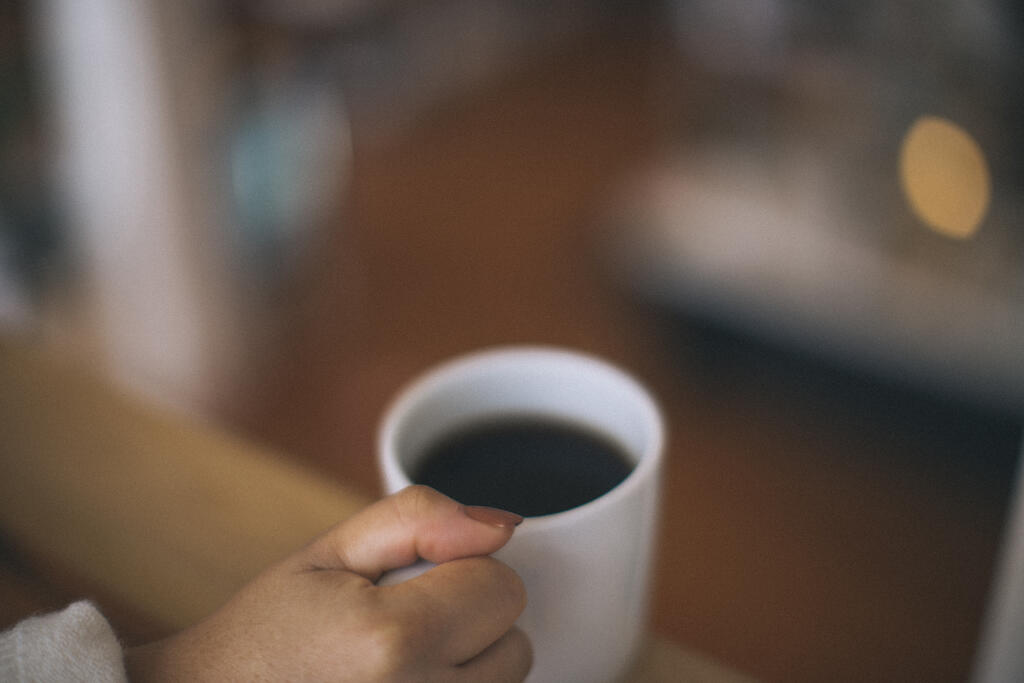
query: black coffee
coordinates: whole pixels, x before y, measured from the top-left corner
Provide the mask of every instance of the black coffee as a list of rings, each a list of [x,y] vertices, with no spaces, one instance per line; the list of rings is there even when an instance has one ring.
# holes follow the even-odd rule
[[[428,485],[467,505],[485,505],[512,511],[526,517],[550,514],[573,508],[599,497],[619,484],[632,470],[631,462],[621,447],[609,438],[575,424],[532,417],[496,418],[477,422],[451,432],[430,445],[411,477],[415,483]]]

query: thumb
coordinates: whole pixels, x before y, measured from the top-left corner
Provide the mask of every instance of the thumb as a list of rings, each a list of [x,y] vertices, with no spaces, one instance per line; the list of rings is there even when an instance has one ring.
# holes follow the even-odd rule
[[[522,517],[508,511],[476,506],[465,506],[430,488],[423,486],[410,486],[373,504],[320,537],[308,548],[305,560],[320,568],[348,570],[375,582],[383,572],[409,565],[421,559],[439,563],[465,557],[491,554],[506,544]]]

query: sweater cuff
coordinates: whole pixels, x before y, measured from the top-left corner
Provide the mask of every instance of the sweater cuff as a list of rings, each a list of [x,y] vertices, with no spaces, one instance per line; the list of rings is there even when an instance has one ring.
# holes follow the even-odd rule
[[[28,618],[0,635],[0,680],[17,682],[40,681],[63,681],[88,683],[127,683],[121,646],[108,622],[91,603],[81,600],[59,612]]]

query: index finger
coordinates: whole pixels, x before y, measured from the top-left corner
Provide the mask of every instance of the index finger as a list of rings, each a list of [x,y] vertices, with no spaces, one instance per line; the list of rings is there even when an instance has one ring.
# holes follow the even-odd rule
[[[443,563],[414,578],[399,584],[379,589],[390,593],[389,598],[408,606],[416,615],[429,614],[430,628],[439,638],[437,654],[450,665],[460,665],[476,657],[507,633],[513,626],[525,607],[527,598],[525,588],[519,576],[505,564],[491,557],[471,557]]]

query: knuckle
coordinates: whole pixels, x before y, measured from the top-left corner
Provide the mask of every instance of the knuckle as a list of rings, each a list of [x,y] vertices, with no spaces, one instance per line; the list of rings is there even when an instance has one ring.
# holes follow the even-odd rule
[[[421,631],[409,620],[395,617],[378,617],[368,627],[365,633],[365,649],[363,655],[365,664],[375,677],[381,680],[389,680],[416,666],[423,648]]]
[[[517,572],[507,565],[491,557],[482,558],[488,562],[494,575],[497,589],[501,591],[501,597],[504,602],[515,607],[520,614],[526,606],[528,598],[524,582]]]
[[[401,517],[407,519],[417,518],[422,516],[446,499],[438,491],[423,485],[411,485],[398,493],[395,498],[395,503]]]
[[[520,666],[519,671],[519,680],[525,679],[532,668],[534,655],[531,641],[524,631],[515,626],[510,632],[510,636],[513,640],[513,646],[516,650],[518,654],[517,660]]]
[[[525,632],[514,626],[504,637],[506,650],[506,663],[503,669],[503,676],[501,680],[510,682],[521,683],[529,674],[533,664],[533,650],[531,642]]]
[[[459,571],[464,572],[462,580],[470,581],[485,590],[492,604],[500,605],[502,614],[518,617],[526,607],[528,597],[524,583],[518,573],[504,563],[490,556],[479,556],[454,561],[460,567]]]

